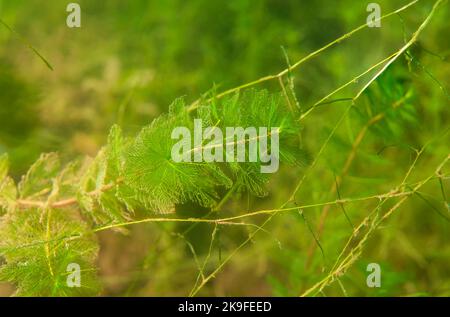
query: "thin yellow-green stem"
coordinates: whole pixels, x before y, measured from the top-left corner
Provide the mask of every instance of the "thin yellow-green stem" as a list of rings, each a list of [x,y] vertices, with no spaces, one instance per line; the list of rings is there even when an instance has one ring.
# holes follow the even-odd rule
[[[0,23],[12,33],[16,35],[19,40],[26,46],[34,52],[44,63],[49,69],[53,71],[54,69],[53,67],[47,59],[32,45],[24,38],[17,32],[5,22],[1,19],[0,18]]]
[[[341,36],[324,46],[312,52],[295,63],[281,71],[277,74],[265,76],[255,80],[227,90],[221,93],[217,94],[214,98],[221,98],[225,96],[239,91],[271,80],[278,79],[299,67],[302,64],[319,55],[324,51],[343,41],[344,40],[349,38],[356,33],[368,27],[366,22],[347,33]],[[391,16],[399,13],[405,10],[418,2],[420,0],[415,0],[398,9],[380,17],[375,21],[380,21]],[[200,100],[197,100],[189,106],[188,111],[192,111],[196,109],[200,104]]]
[[[356,250],[361,248],[372,232],[376,228],[384,221],[405,202],[407,198],[413,194],[432,179],[434,178],[434,174],[416,184],[410,194],[404,196],[377,221],[377,217],[372,221],[372,225],[361,240],[359,242],[347,255],[343,260],[341,260],[347,250],[352,243],[357,235],[356,233],[360,231],[370,223],[370,219],[374,214],[387,200],[385,197],[361,222],[353,231],[335,262],[331,270],[325,277],[303,293],[301,296],[308,296],[315,292],[316,294],[323,290],[323,288],[333,282],[339,275],[343,274],[347,267],[355,261],[357,257]],[[396,192],[405,186],[405,180],[416,164],[418,158],[423,152],[426,146],[424,146],[420,151],[408,170],[404,179],[398,187],[393,191]],[[448,156],[440,163],[436,169],[436,173],[441,170],[446,163],[450,160],[450,155],[446,155]]]

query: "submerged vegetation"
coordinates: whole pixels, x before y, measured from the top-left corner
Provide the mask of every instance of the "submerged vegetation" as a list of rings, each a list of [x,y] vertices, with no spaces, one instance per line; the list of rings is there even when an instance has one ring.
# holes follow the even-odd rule
[[[403,295],[448,295],[450,291],[448,234],[449,226],[450,141],[449,44],[445,34],[450,12],[447,1],[413,1],[395,9],[385,0],[379,29],[365,25],[365,6],[348,0],[336,5],[266,1],[231,1],[216,5],[204,0],[185,3],[177,0],[172,4],[110,1],[102,7],[98,1],[79,1],[86,19],[79,31],[68,29],[59,21],[65,8],[51,1],[40,8],[49,14],[28,26],[26,18],[38,3],[0,3],[0,43],[0,121],[0,220],[0,294],[28,296],[126,295],[272,295],[294,296]],[[175,127],[185,127],[194,135],[194,119],[225,132],[227,127],[279,127],[279,171],[261,174],[265,163],[258,160],[173,161],[171,153],[178,140],[170,137]],[[370,288],[366,282],[368,263],[377,263],[381,266],[382,287]],[[73,263],[80,269],[79,285],[69,287]],[[84,46],[111,32],[110,39],[91,50]],[[202,139],[199,150],[209,149]],[[45,32],[56,24],[56,31]]]

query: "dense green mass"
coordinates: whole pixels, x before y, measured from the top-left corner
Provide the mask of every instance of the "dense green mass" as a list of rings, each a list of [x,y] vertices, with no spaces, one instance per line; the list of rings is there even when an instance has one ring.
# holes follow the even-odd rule
[[[77,295],[221,295],[396,296],[449,295],[450,164],[449,159],[450,79],[449,4],[445,1],[378,1],[383,16],[380,28],[366,28],[367,4],[357,1],[194,0],[152,1],[77,1],[82,9],[82,28],[66,27],[66,3],[56,0],[44,1],[0,1],[0,295],[72,296]],[[194,119],[201,119],[205,127],[280,127],[280,170],[271,174],[261,173],[261,162],[174,162],[171,157],[173,128],[181,126],[194,130]],[[380,263],[382,278],[381,288],[369,288],[366,283],[368,263]],[[80,265],[81,287],[68,287],[71,263]]]
[[[125,221],[131,221],[137,209],[146,214],[173,213],[176,205],[190,202],[205,207],[214,207],[220,199],[217,189],[235,187],[257,195],[262,193],[269,177],[261,177],[255,169],[259,164],[235,162],[230,165],[231,178],[227,177],[223,167],[207,162],[189,163],[172,161],[171,153],[175,140],[170,137],[173,129],[179,126],[192,127],[192,120],[182,100],[177,100],[171,107],[169,114],[160,116],[138,134],[136,138],[124,139],[118,125],[112,127],[106,145],[94,159],[76,160],[62,168],[59,158],[56,153],[44,154],[33,164],[17,186],[19,200],[15,201],[15,185],[8,175],[8,156],[1,156],[0,165],[2,207],[6,212],[2,219],[0,252],[5,258],[5,265],[0,267],[0,280],[18,283],[18,295],[58,296],[62,295],[97,294],[96,266],[97,244],[92,232],[102,227],[120,228]],[[276,126],[281,128],[281,144],[283,151],[280,156],[289,158],[289,164],[297,161],[295,147],[282,146],[290,139],[299,137],[293,113],[282,110],[286,105],[279,96],[275,97],[264,91],[253,91],[241,97],[237,95],[223,100],[222,115],[227,117],[226,126]],[[66,285],[67,267],[71,262],[83,267],[82,288],[71,288]],[[200,112],[204,115],[209,114],[208,120],[215,120],[211,114],[220,114],[215,102],[205,100]],[[229,104],[234,107],[228,116]],[[93,225],[89,230],[88,224]]]

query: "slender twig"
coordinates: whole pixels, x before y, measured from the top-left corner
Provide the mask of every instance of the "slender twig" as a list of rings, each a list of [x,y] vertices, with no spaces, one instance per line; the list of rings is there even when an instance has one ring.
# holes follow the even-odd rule
[[[372,212],[367,215],[355,229],[350,236],[330,271],[325,277],[303,293],[301,296],[307,296],[319,293],[328,285],[335,281],[339,276],[343,274],[352,263],[358,258],[361,253],[361,249],[371,233],[396,210],[403,204],[409,196],[404,196],[379,219],[376,216],[371,222],[370,220],[381,205],[387,201],[382,199],[377,207],[372,210]],[[357,236],[356,233],[360,231],[370,223],[372,224],[360,240],[357,245],[350,250],[345,258],[343,258],[344,254]],[[431,180],[434,176],[432,175],[415,185],[412,193],[414,193]],[[435,171],[440,171],[443,167],[450,159],[450,155],[448,155],[439,165]],[[397,187],[398,190],[405,185],[403,182]],[[416,161],[411,164],[411,167],[415,165]]]
[[[359,98],[364,91],[400,56],[412,45],[416,42],[420,34],[429,22],[436,10],[442,2],[442,0],[437,0],[429,14],[416,31],[408,42],[399,50],[395,53],[393,55],[382,69],[373,76],[369,81],[358,93],[353,99],[354,101]],[[372,117],[365,126],[361,129],[352,146],[352,150],[347,158],[341,175],[337,178],[336,183],[331,186],[331,193],[335,193],[342,179],[347,173],[355,157],[357,149],[363,138],[370,127],[384,118],[385,114],[384,112]],[[318,235],[321,235],[330,206],[325,206],[320,217],[318,229]],[[308,268],[311,263],[313,253],[316,247],[316,243],[312,243],[308,252],[306,267]],[[400,105],[404,101],[404,97],[398,102],[394,104],[394,108]],[[410,173],[407,173],[407,177]]]
[[[38,201],[35,200],[19,199],[16,201],[17,207],[26,209],[27,208],[42,208],[45,206],[55,209],[56,208],[63,208],[68,207],[72,205],[78,204],[77,198],[73,197],[51,203],[46,206],[46,202]],[[92,196],[96,196],[115,187],[115,186],[123,181],[122,178],[118,178],[115,182],[105,185],[100,188],[90,192],[86,195]]]
[[[201,218],[179,218],[157,217],[144,218],[139,220],[116,223],[96,228],[93,232],[98,232],[121,227],[125,227],[138,224],[146,223],[169,222],[196,223],[206,223],[228,225],[243,225],[234,221],[242,219],[262,215],[296,211],[300,209],[314,208],[329,205],[334,205],[371,200],[377,200],[389,198],[409,196],[415,193],[412,191],[404,191],[402,192],[392,191],[386,193],[364,197],[338,199],[330,201],[318,203],[307,204],[299,206],[283,208],[269,209],[255,211],[229,217],[213,219]]]
[[[368,27],[366,22],[347,33],[341,36],[324,46],[309,54],[290,66],[281,71],[277,74],[265,76],[255,80],[251,82],[246,83],[239,86],[225,91],[214,96],[215,99],[221,98],[225,96],[239,91],[246,88],[252,87],[267,81],[278,79],[283,76],[287,74],[293,70],[297,68],[302,64],[319,55],[324,51],[345,40],[349,38],[356,33]],[[420,0],[415,0],[398,9],[387,14],[382,16],[373,22],[380,21],[393,15],[395,15],[405,10],[418,2]],[[188,111],[192,111],[198,108],[200,104],[201,100],[197,100],[189,106]]]
[[[1,19],[0,18],[0,23],[12,33],[16,35],[19,40],[26,46],[34,52],[45,64],[49,69],[53,71],[54,70],[53,67],[47,59],[32,45],[24,38],[17,32],[5,22]]]

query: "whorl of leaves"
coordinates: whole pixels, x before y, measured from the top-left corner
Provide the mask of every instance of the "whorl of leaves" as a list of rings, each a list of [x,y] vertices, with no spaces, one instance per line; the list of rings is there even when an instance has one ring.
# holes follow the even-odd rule
[[[260,163],[236,163],[174,162],[171,158],[171,150],[176,141],[171,138],[172,129],[181,125],[193,129],[193,118],[198,117],[204,121],[204,126],[231,127],[280,127],[280,160],[290,164],[304,164],[306,156],[299,146],[299,125],[294,118],[298,115],[290,111],[280,95],[272,95],[265,91],[250,91],[242,95],[237,94],[220,100],[214,98],[202,102],[194,114],[189,112],[182,99],[178,99],[171,105],[169,113],[156,119],[134,138],[125,138],[119,126],[112,127],[105,147],[101,149],[96,157],[76,160],[62,166],[56,153],[44,154],[33,164],[17,186],[8,175],[8,159],[6,155],[0,157],[0,280],[16,283],[18,295],[68,296],[97,294],[100,289],[95,263],[99,246],[93,233],[96,228],[133,220],[140,215],[172,212],[176,205],[191,201],[206,207],[213,207],[220,199],[219,190],[233,186],[238,190],[261,196],[265,194],[268,175],[259,173]],[[66,282],[68,274],[67,267],[70,263],[80,264],[82,272],[81,288],[69,288]]]

